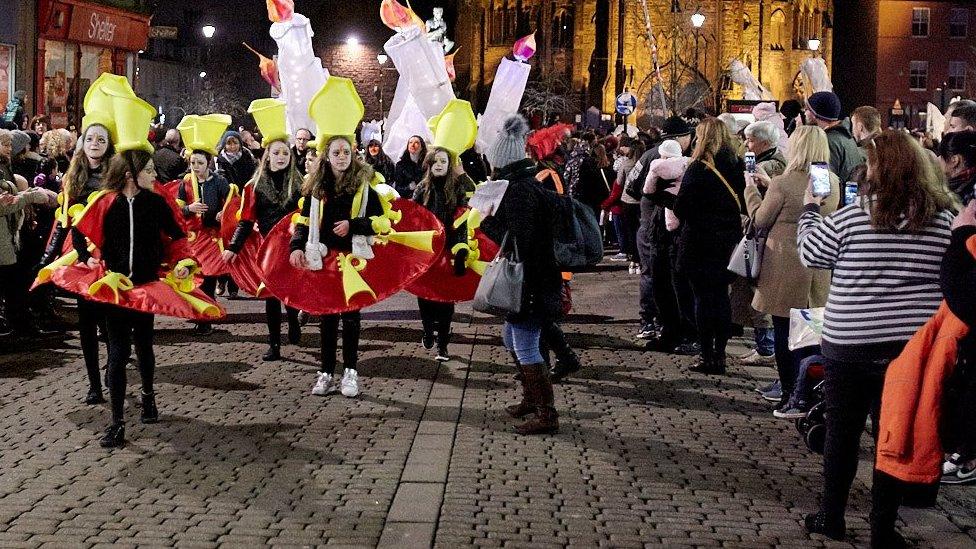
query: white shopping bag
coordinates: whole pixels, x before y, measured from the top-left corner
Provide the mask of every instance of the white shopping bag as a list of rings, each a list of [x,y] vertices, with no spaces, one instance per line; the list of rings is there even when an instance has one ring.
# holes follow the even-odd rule
[[[790,325],[788,346],[791,351],[807,347],[815,346],[819,346],[821,343],[822,332],[823,328],[824,308],[801,309],[791,309],[790,314]]]

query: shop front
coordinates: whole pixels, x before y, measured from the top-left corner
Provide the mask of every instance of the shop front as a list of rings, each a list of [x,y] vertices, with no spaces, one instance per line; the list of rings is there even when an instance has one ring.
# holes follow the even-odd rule
[[[79,122],[83,114],[82,103],[85,94],[93,81],[104,72],[126,75],[131,81],[138,52],[146,47],[149,28],[149,18],[144,15],[78,0],[41,0],[38,19],[39,35],[35,98],[39,107],[38,111],[48,115],[54,127],[68,127]],[[2,71],[2,50],[0,50],[0,71]]]

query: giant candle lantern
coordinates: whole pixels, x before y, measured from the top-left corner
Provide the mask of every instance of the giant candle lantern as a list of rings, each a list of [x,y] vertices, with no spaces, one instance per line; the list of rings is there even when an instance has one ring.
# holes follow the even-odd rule
[[[282,93],[281,98],[286,102],[286,119],[289,133],[293,135],[296,130],[303,128],[309,129],[314,127],[314,122],[308,114],[308,106],[312,97],[324,84],[328,76],[328,71],[323,67],[320,59],[313,54],[312,41],[313,32],[308,18],[299,13],[292,13],[290,19],[277,21],[271,25],[270,34],[278,45],[278,71]]]
[[[819,57],[810,57],[800,63],[800,71],[803,75],[806,87],[806,91],[808,96],[821,91],[833,91],[832,83],[827,68],[823,59]]]
[[[518,112],[529,76],[531,67],[527,62],[534,54],[536,50],[535,33],[517,40],[513,47],[514,60],[503,58],[496,72],[491,91],[484,113],[480,116],[477,143],[477,149],[481,152],[487,151],[497,138],[505,119]]]

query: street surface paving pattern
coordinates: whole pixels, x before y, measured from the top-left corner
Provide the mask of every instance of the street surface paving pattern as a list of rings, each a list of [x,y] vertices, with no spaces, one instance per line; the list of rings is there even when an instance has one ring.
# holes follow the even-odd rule
[[[752,388],[776,377],[772,367],[742,367],[731,360],[728,377],[687,373],[692,358],[649,353],[635,348],[637,277],[610,267],[574,278],[574,312],[564,324],[570,343],[579,350],[585,369],[555,390],[561,428],[557,436],[517,436],[503,408],[519,396],[508,354],[500,345],[500,321],[458,306],[451,361],[439,366],[420,344],[421,332],[415,298],[403,293],[364,312],[359,372],[362,394],[356,398],[310,396],[318,364],[318,327],[314,321],[305,327],[301,346],[283,345],[281,362],[261,362],[267,338],[261,301],[225,301],[230,314],[213,335],[196,338],[184,321],[158,318],[156,392],[161,418],[157,425],[139,424],[138,374],[130,367],[125,448],[106,452],[96,441],[109,422],[108,407],[81,404],[87,384],[75,334],[26,349],[0,349],[0,547],[167,546],[194,547],[296,546],[403,547],[844,547],[868,545],[870,446],[867,434],[848,514],[848,543],[835,542],[804,532],[802,515],[815,509],[821,485],[821,458],[807,450],[790,421],[776,419]],[[976,499],[972,486],[943,487],[935,510],[902,510],[901,531],[921,547],[975,547]],[[730,352],[745,352],[739,339]]]

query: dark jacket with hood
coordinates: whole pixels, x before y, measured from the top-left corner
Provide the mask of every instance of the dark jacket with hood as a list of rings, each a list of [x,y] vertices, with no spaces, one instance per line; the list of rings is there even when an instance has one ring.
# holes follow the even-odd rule
[[[422,166],[424,158],[418,158],[417,162],[413,161],[408,151],[405,151],[403,155],[396,165],[393,185],[399,194],[403,197],[410,197],[414,194],[411,185],[415,186],[424,178],[424,171]]]
[[[301,194],[301,179],[297,172],[287,168],[276,172],[267,171],[260,180],[254,182],[254,209],[256,221],[241,219],[232,237],[231,241],[226,248],[235,253],[239,253],[256,224],[261,235],[266,236],[275,225],[283,218],[296,210]],[[290,182],[285,179],[290,174],[294,174]],[[289,193],[288,182],[291,187]]]
[[[532,160],[526,158],[497,170],[494,179],[509,181],[509,185],[494,215],[487,218],[481,224],[482,231],[499,245],[508,232],[508,240],[505,251],[517,249],[519,258],[524,266],[524,279],[521,311],[507,316],[509,322],[520,322],[533,321],[545,323],[560,317],[562,277],[553,252],[552,214],[555,195],[541,187],[535,178],[536,166]]]

